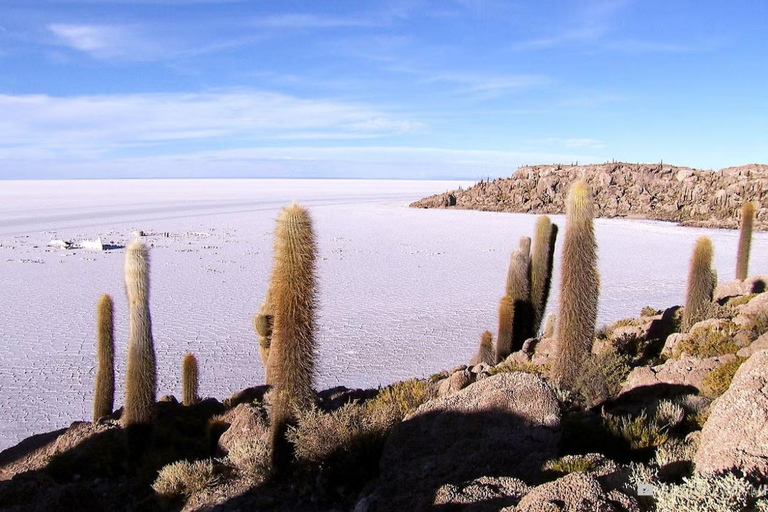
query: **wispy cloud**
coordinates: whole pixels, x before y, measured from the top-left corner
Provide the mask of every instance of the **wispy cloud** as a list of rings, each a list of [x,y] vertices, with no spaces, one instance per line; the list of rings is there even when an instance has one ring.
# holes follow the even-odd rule
[[[335,17],[310,14],[283,14],[260,17],[252,19],[250,23],[254,26],[259,27],[283,29],[332,28],[357,27],[372,27],[381,25],[381,23],[372,19]]]
[[[121,149],[178,144],[206,144],[251,145],[273,139],[308,138],[351,139],[384,137],[414,132],[424,128],[420,122],[367,105],[336,101],[310,100],[277,93],[249,91],[193,93],[113,95],[58,97],[43,95],[0,95],[0,110],[5,113],[0,120],[0,139],[5,147],[0,147],[0,155],[9,148],[35,148],[43,152],[56,152],[64,155],[73,152],[104,154]]]
[[[516,90],[549,84],[551,80],[543,75],[527,74],[496,75],[477,73],[437,73],[430,75],[425,75],[421,80],[427,83],[440,82],[457,84],[456,92],[465,93],[499,94]]]

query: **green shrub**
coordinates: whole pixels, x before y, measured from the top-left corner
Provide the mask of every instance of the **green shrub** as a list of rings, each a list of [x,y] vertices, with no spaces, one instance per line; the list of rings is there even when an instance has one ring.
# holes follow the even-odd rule
[[[661,426],[656,423],[653,418],[649,418],[645,412],[644,412],[634,418],[627,416],[616,416],[608,414],[603,414],[603,423],[609,432],[615,436],[624,440],[631,450],[640,450],[648,448],[654,448],[661,445],[666,442],[669,438],[667,426]]]
[[[692,331],[687,338],[679,342],[673,351],[673,357],[678,357],[683,353],[702,358],[736,353],[740,348],[733,340],[733,336],[738,329],[736,325],[732,323],[727,323],[724,329],[716,328],[699,328]]]
[[[510,373],[519,372],[535,374],[541,377],[547,375],[549,368],[547,365],[539,365],[529,362],[507,361],[506,360],[488,369],[488,374],[493,375],[504,373]]]
[[[705,377],[703,383],[703,390],[706,395],[714,398],[723,394],[729,387],[736,372],[746,358],[738,358],[728,362],[710,371]]]
[[[594,456],[582,455],[567,455],[549,462],[545,466],[545,471],[551,472],[555,478],[558,478],[574,472],[587,472],[597,469],[598,463]]]

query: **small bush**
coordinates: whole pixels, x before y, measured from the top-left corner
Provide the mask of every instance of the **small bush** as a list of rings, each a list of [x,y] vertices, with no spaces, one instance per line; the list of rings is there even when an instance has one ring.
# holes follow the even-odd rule
[[[655,455],[655,460],[660,467],[675,463],[692,461],[696,451],[696,445],[693,443],[676,439],[670,439],[665,443],[657,447]]]
[[[662,313],[661,312],[661,311],[649,306],[647,306],[641,309],[640,316],[643,317],[648,317],[655,316]]]
[[[641,450],[649,448],[654,448],[663,444],[669,439],[666,426],[660,426],[644,412],[634,418],[627,416],[615,416],[608,414],[603,415],[603,424],[611,434],[624,440],[631,450]]]
[[[583,455],[568,455],[548,462],[545,467],[545,471],[553,472],[556,478],[575,472],[586,472],[595,470],[598,466],[598,462],[593,456]]]
[[[179,461],[165,466],[159,471],[157,479],[152,486],[154,490],[164,498],[172,498],[182,496],[188,497],[198,492],[216,485],[220,480],[212,459],[193,461]]]
[[[365,402],[366,415],[370,417],[376,417],[380,415],[391,418],[395,423],[401,421],[404,417],[417,409],[421,404],[434,397],[435,393],[432,386],[427,381],[416,379],[412,379],[395,383],[382,389],[375,397]]]
[[[709,372],[704,379],[703,384],[703,390],[706,395],[715,398],[723,394],[729,387],[736,372],[746,358],[737,358],[737,359],[727,362]]]
[[[691,332],[687,339],[682,340],[675,348],[673,352],[673,357],[678,357],[683,353],[698,357],[709,357],[736,353],[740,348],[733,340],[733,336],[738,329],[735,324],[727,323],[724,329],[699,328]]]
[[[750,482],[731,473],[722,475],[705,477],[696,475],[689,478],[684,478],[682,485],[664,484],[658,485],[655,490],[656,508],[657,512],[702,511],[741,511],[754,510],[756,506],[763,510],[767,503],[766,497],[767,493],[765,487],[755,487]]]
[[[506,361],[506,360],[493,367],[489,368],[488,372],[491,375],[506,373],[521,372],[534,374],[538,376],[543,376],[547,374],[549,370],[548,365],[539,365],[529,362]]]
[[[444,370],[430,376],[428,379],[429,382],[434,383],[439,381],[450,376],[449,372],[445,370]]]
[[[592,357],[584,364],[581,376],[576,380],[575,389],[585,400],[588,406],[593,406],[618,395],[624,381],[630,370],[630,359],[629,355],[619,354],[612,346]]]
[[[682,405],[673,402],[669,400],[662,400],[657,403],[654,410],[654,421],[657,425],[671,429],[681,424],[685,418],[685,411]]]
[[[234,443],[229,450],[227,458],[242,474],[251,478],[257,483],[261,483],[269,476],[270,468],[269,445],[265,440],[255,438],[245,437],[239,439]]]

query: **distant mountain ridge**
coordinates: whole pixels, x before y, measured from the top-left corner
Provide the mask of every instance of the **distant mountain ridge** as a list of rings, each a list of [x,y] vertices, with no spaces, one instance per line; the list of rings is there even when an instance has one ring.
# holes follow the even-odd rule
[[[639,218],[677,222],[689,226],[724,228],[738,228],[740,220],[740,208],[745,201],[753,201],[756,210],[755,229],[768,230],[768,165],[756,164],[725,168],[718,171],[704,170],[661,164],[606,163],[589,165],[540,165],[520,167],[511,177],[480,182],[466,190],[455,190],[427,197],[412,203],[413,208],[452,208],[544,214],[564,214],[566,194],[571,183],[581,177],[585,178],[595,193],[596,216]]]

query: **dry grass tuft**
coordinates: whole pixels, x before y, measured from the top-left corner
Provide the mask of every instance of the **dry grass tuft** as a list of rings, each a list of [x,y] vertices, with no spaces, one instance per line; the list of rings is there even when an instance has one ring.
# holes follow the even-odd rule
[[[157,478],[151,487],[164,498],[173,498],[181,496],[188,497],[196,493],[214,486],[221,480],[211,459],[190,462],[186,461],[180,461],[167,465],[160,470]]]

